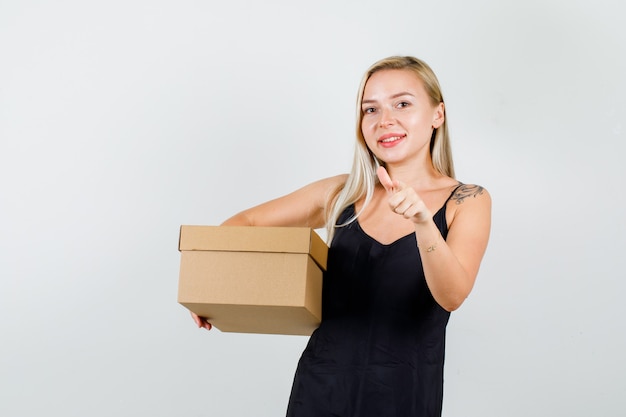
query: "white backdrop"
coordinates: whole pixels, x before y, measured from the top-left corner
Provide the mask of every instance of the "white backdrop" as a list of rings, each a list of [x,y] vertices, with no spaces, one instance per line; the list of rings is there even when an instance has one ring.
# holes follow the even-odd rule
[[[176,303],[179,256],[176,248],[180,224],[217,224],[239,210],[286,193],[320,178],[349,170],[354,137],[355,95],[362,72],[375,60],[393,54],[411,54],[427,60],[439,76],[446,98],[458,178],[485,186],[494,199],[492,238],[475,289],[462,308],[452,315],[448,333],[444,411],[445,417],[618,416],[626,415],[624,315],[626,225],[623,218],[624,149],[626,110],[626,28],[623,24],[624,6],[618,0],[434,1],[202,1],[198,0],[0,1],[0,416],[283,416],[295,367],[306,337],[231,334],[196,330],[186,310]]]

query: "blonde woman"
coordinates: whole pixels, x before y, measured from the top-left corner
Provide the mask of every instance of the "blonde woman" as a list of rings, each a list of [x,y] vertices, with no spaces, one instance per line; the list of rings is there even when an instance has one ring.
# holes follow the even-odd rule
[[[366,73],[360,86],[357,105],[358,117],[355,156],[350,174],[320,180],[290,194],[239,213],[226,221],[225,225],[290,226],[327,227],[330,245],[328,270],[324,277],[322,323],[312,336],[298,364],[287,412],[288,417],[373,416],[424,417],[441,415],[442,404],[445,331],[450,313],[462,304],[472,289],[489,237],[492,200],[487,191],[478,185],[466,185],[456,180],[451,155],[444,102],[436,75],[426,63],[413,57],[390,57],[375,63]],[[192,315],[198,326],[210,329],[212,325],[202,318]]]

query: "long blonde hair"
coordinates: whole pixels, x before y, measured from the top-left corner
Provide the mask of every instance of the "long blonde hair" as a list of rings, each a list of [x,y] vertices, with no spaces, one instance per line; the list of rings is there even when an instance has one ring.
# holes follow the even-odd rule
[[[393,56],[381,60],[373,64],[365,73],[360,84],[357,97],[357,106],[356,141],[352,168],[344,186],[329,201],[326,218],[327,242],[331,242],[334,235],[335,228],[344,226],[356,220],[360,212],[341,224],[336,224],[341,213],[350,205],[365,197],[364,203],[361,211],[368,205],[372,198],[375,186],[378,182],[376,170],[381,164],[366,145],[363,135],[361,126],[363,117],[362,102],[365,86],[370,77],[375,73],[382,70],[410,70],[421,80],[433,106],[444,103],[443,97],[437,77],[429,66],[424,62],[414,57],[408,56]],[[444,123],[433,132],[430,145],[431,160],[436,171],[444,175],[454,178],[455,176],[447,124],[444,106]]]

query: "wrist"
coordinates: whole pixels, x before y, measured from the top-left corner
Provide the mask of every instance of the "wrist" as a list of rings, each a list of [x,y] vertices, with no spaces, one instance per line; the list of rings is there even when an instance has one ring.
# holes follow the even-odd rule
[[[432,217],[431,212],[428,211],[424,212],[420,212],[417,216],[413,216],[411,219],[412,221],[416,226],[421,225],[421,226],[426,225],[430,223],[432,223]]]
[[[443,242],[443,238],[440,232],[432,220],[431,218],[429,222],[416,223],[415,226],[416,237],[418,249],[423,253],[428,253],[436,251],[439,246]]]

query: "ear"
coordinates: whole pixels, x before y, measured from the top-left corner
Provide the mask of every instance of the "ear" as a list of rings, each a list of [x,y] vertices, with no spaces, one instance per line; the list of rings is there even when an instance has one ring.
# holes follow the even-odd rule
[[[433,128],[436,129],[440,127],[443,123],[445,120],[445,107],[443,102],[440,102],[435,109],[434,116],[432,124]]]

